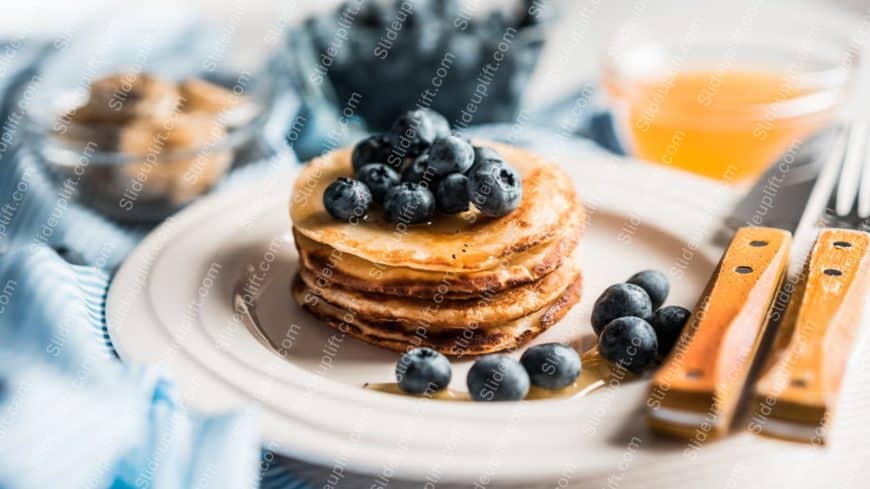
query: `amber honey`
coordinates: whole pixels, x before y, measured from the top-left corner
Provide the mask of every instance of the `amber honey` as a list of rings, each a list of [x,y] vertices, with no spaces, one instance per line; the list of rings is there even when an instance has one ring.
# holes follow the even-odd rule
[[[771,71],[730,69],[726,70],[688,70],[660,76],[651,75],[645,78],[604,80],[618,123],[617,130],[628,150],[638,157],[732,183],[741,183],[758,176],[769,165],[798,142],[829,122],[834,114],[833,104],[828,104],[818,86],[811,87],[789,74]]]

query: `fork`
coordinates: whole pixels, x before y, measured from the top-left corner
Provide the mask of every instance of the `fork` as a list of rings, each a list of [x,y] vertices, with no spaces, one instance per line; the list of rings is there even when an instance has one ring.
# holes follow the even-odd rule
[[[807,234],[813,235],[812,230],[820,224],[825,227],[843,227],[851,229],[867,230],[870,226],[870,151],[870,123],[863,121],[857,121],[842,127],[833,144],[811,193],[795,233],[796,239]]]
[[[870,127],[867,122],[861,122],[853,123],[848,138],[847,151],[843,158],[843,163],[837,185],[834,206],[837,216],[841,218],[856,218],[860,220],[864,220],[870,217],[870,162],[868,140],[870,140]]]

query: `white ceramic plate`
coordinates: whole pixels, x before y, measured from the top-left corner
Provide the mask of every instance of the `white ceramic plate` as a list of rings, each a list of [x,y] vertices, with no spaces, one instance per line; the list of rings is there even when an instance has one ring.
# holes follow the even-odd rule
[[[628,452],[635,474],[684,465],[683,446],[654,439],[643,427],[642,408],[646,385],[642,380],[579,399],[490,404],[423,401],[361,389],[362,383],[391,381],[397,355],[344,336],[308,315],[290,300],[288,288],[296,263],[287,210],[288,193],[294,174],[285,174],[206,198],[159,227],[137,248],[117,274],[108,299],[109,332],[122,358],[131,362],[164,364],[176,378],[183,398],[196,408],[212,412],[255,402],[263,412],[263,435],[281,454],[315,464],[368,474],[386,473],[406,479],[470,482],[477,481],[602,481],[621,470]],[[584,239],[584,290],[582,302],[537,341],[576,341],[588,333],[591,304],[603,288],[645,268],[657,268],[670,274],[673,289],[668,303],[693,307],[720,254],[709,242],[732,198],[732,191],[711,182],[651,165],[629,164],[597,152],[564,149],[563,154],[551,154],[565,165],[585,199],[591,220]],[[260,271],[263,280],[247,291],[260,297],[253,311],[266,335],[282,354],[252,333],[246,317],[234,309],[234,294],[245,276]],[[722,461],[722,447],[758,446],[742,436],[700,451],[698,456]],[[455,362],[453,387],[462,389],[470,361]],[[641,448],[627,450],[638,439]]]

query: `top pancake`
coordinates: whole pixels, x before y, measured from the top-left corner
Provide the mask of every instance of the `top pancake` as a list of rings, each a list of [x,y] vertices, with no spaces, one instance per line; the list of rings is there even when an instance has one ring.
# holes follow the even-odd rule
[[[372,207],[366,220],[353,224],[337,221],[326,212],[321,199],[325,188],[338,177],[352,175],[351,147],[328,153],[311,161],[301,172],[295,183],[290,203],[290,215],[296,230],[308,238],[372,262],[391,266],[437,271],[471,271],[488,269],[498,265],[505,256],[523,251],[554,238],[569,219],[573,209],[580,206],[570,178],[558,166],[519,148],[488,142],[477,143],[497,149],[506,160],[518,170],[523,179],[523,197],[518,209],[503,218],[489,218],[481,215],[474,209],[452,216],[439,215],[431,224],[407,226],[385,222],[379,205]]]

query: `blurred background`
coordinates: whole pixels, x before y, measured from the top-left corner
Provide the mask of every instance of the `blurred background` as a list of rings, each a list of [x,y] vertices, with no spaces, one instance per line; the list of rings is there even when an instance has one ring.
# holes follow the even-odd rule
[[[574,37],[579,37],[571,46],[572,60],[570,64],[560,63],[555,53],[543,58],[534,84],[526,95],[531,104],[550,101],[572,89],[573,84],[598,75],[599,55],[607,40],[620,25],[632,18],[652,15],[657,9],[666,8],[674,13],[696,2],[685,1],[591,0],[556,0],[555,4],[560,5],[560,24],[550,33],[555,43]],[[288,24],[299,23],[312,13],[329,11],[342,3],[336,0],[189,0],[173,2],[147,2],[150,9],[170,9],[186,6],[196,9],[206,18],[219,23],[238,18],[233,42],[252,43],[264,25],[283,19]],[[138,2],[99,0],[80,0],[75,2],[51,1],[7,2],[0,17],[0,35],[26,35],[50,37],[75,28],[79,23],[88,19],[104,17],[112,13],[142,4]],[[781,4],[789,9],[800,10],[802,4],[820,4],[841,10],[843,15],[857,19],[867,14],[870,4],[868,0],[766,0],[762,2],[746,2],[742,3]],[[267,56],[267,51],[253,49],[244,51],[251,61]],[[500,2],[491,0],[474,0],[480,11]],[[741,2],[728,2],[734,10],[740,9]]]
[[[597,75],[599,54],[613,32],[630,18],[653,15],[656,3],[670,6],[671,14],[677,15],[679,9],[697,2],[663,2],[628,0],[558,0],[553,3],[560,6],[560,25],[552,34],[554,39],[568,39],[578,30],[582,30],[581,38],[571,46],[572,62],[566,65],[558,62],[555,56],[545,57],[541,64],[539,80],[559,79],[549,84],[533,85],[528,97],[531,103],[542,103],[570,90],[575,83]],[[150,9],[172,9],[184,6],[195,9],[208,19],[220,23],[235,19],[234,43],[252,44],[264,26],[281,20],[289,24],[300,22],[313,13],[328,11],[342,3],[335,0],[188,0],[175,2],[146,2]],[[95,18],[106,18],[125,8],[133,7],[137,2],[120,4],[107,0],[80,0],[75,2],[51,1],[7,2],[0,17],[0,35],[7,36],[15,35],[49,37],[73,30],[80,22]],[[868,0],[768,0],[759,3],[779,3],[798,11],[801,4],[822,4],[842,10],[844,16],[860,17],[867,14],[870,4]],[[253,63],[269,54],[261,49],[243,50]],[[490,0],[473,0],[482,12],[485,6],[500,3]],[[739,9],[739,2],[731,4],[734,9]]]
[[[685,128],[686,106],[666,105],[658,126],[644,136],[631,129],[639,113],[651,110],[657,84],[674,77],[669,72],[696,71],[694,81],[678,76],[679,90],[669,89],[671,104],[682,104],[679,93],[696,92],[715,81],[719,104],[695,115],[698,121],[726,112],[729,117],[751,105],[759,120],[764,112],[777,111],[774,141],[763,148],[746,139],[753,152],[721,155],[722,161],[688,161],[718,146],[691,132],[682,152],[671,165],[721,180],[745,184],[785,149],[786,141],[814,133],[838,113],[846,96],[863,101],[860,79],[864,64],[860,63],[870,3],[857,0],[740,0],[711,6],[678,0],[565,0],[489,1],[432,0],[408,3],[415,11],[406,22],[400,2],[369,2],[345,43],[336,35],[344,3],[332,1],[231,1],[149,2],[146,6],[93,0],[74,3],[28,2],[7,5],[0,23],[0,36],[10,39],[51,40],[59,52],[72,42],[82,51],[71,50],[92,73],[88,78],[134,68],[173,78],[207,71],[226,85],[238,72],[253,73],[262,96],[297,95],[302,108],[285,107],[279,118],[302,114],[305,121],[288,139],[302,160],[324,151],[322,138],[338,125],[338,111],[355,91],[363,96],[352,123],[336,142],[345,145],[370,130],[385,130],[398,114],[419,102],[449,52],[446,82],[437,97],[422,101],[454,121],[475,88],[478,75],[506,28],[521,27],[517,44],[511,48],[470,125],[521,120],[525,123],[560,127],[562,131],[590,138],[606,149],[660,161],[673,128]],[[56,104],[64,87],[39,88],[47,104]],[[87,46],[125,46],[125,53],[116,48],[110,61],[97,49],[87,54]],[[46,123],[72,108],[67,105],[36,116]],[[793,108],[774,104],[787,99],[808,113],[806,118],[793,118]],[[742,162],[734,175],[722,174],[735,158]],[[767,89],[749,98],[747,87],[767,84]],[[125,28],[125,15],[137,17],[135,30]],[[818,38],[817,46],[801,47],[797,41]],[[745,72],[721,83],[725,71]],[[785,95],[774,93],[785,85],[798,92]],[[182,51],[172,46],[172,38],[188,44]],[[759,82],[756,75],[761,71],[774,75]],[[680,53],[681,40],[693,45]],[[594,117],[595,111],[607,113],[602,120]]]

